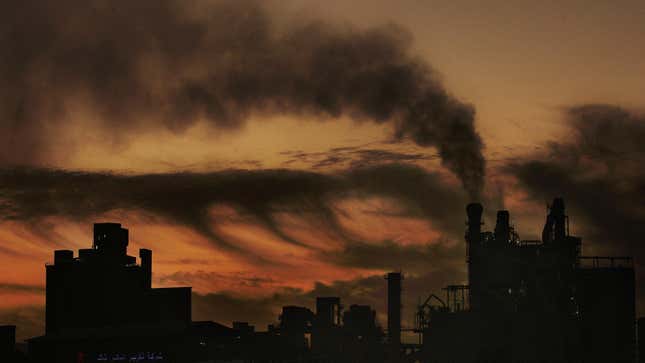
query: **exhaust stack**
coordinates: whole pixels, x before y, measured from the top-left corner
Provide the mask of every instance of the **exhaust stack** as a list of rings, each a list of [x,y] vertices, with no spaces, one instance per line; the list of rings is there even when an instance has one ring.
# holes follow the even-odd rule
[[[399,272],[391,272],[386,275],[387,283],[387,305],[388,319],[387,323],[388,327],[388,335],[389,341],[393,354],[398,354],[400,349],[401,339],[401,288],[402,274]]]
[[[498,245],[508,245],[510,238],[510,213],[506,210],[501,210],[497,212],[497,220],[495,230],[495,240]]]

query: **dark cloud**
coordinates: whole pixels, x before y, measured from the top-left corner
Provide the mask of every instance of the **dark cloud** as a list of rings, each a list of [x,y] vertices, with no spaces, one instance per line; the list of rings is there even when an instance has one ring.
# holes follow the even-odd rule
[[[8,247],[2,246],[0,246],[0,254],[1,254],[13,257],[30,257],[31,255],[13,247],[13,246]],[[0,205],[0,210],[6,209],[8,207]]]
[[[40,294],[44,294],[45,290],[45,286],[35,285],[24,284],[8,283],[0,283],[0,294],[5,293],[17,293]]]
[[[323,259],[339,265],[369,269],[388,270],[400,270],[415,273],[426,273],[430,270],[452,269],[465,268],[464,258],[465,248],[463,244],[447,245],[443,243],[425,244],[421,245],[415,244],[402,245],[393,241],[384,241],[379,243],[356,243],[348,246],[341,250],[322,253]]]
[[[514,175],[533,200],[543,202],[557,195],[564,197],[572,219],[572,225],[576,232],[584,237],[583,250],[586,254],[632,255],[639,266],[645,261],[645,251],[642,247],[642,229],[645,224],[645,145],[645,115],[608,105],[586,105],[568,109],[567,114],[571,132],[550,143],[546,153],[522,160],[515,161],[506,166],[506,171]]]
[[[321,152],[287,151],[280,153],[289,158],[282,164],[290,166],[297,163],[301,163],[314,169],[325,168],[356,168],[393,163],[410,163],[431,160],[438,158],[438,155],[419,152],[412,152],[388,150],[359,146],[355,147],[342,147],[334,148]]]
[[[352,181],[352,185],[355,194],[368,196],[372,195],[390,197],[399,201],[403,206],[403,215],[425,219],[432,223],[433,227],[453,237],[462,238],[464,228],[462,224],[465,206],[468,200],[467,196],[459,192],[455,188],[444,181],[439,174],[427,171],[421,168],[402,164],[389,164],[389,165],[350,169],[346,174]]]
[[[203,286],[205,284],[212,286],[228,285],[232,288],[242,288],[246,287],[259,288],[277,284],[277,281],[269,277],[245,274],[241,272],[231,273],[222,273],[210,271],[205,271],[200,270],[196,271],[179,271],[169,274],[157,275],[154,281],[166,286],[170,285],[183,286],[199,284]]]
[[[242,215],[250,217],[286,241],[308,247],[289,235],[276,220],[277,213],[288,213],[299,217],[346,242],[356,240],[338,223],[339,212],[334,203],[347,198],[385,197],[395,200],[406,215],[426,219],[439,230],[451,236],[460,236],[462,232],[463,207],[467,199],[464,193],[443,181],[438,175],[412,165],[390,164],[388,165],[351,169],[332,174],[287,170],[227,171],[208,173],[185,173],[130,175],[27,168],[0,169],[0,214],[3,219],[33,222],[49,216],[60,216],[79,221],[87,221],[106,212],[118,210],[136,210],[164,218],[172,223],[188,226],[225,248],[240,252],[238,245],[218,232],[218,221],[211,218],[209,208],[215,205],[226,205],[234,208]]]
[[[313,22],[278,25],[260,1],[208,1],[151,0],[107,2],[98,0],[66,0],[54,2],[27,1],[3,1],[0,6],[0,163],[41,165],[48,161],[49,148],[69,127],[98,128],[103,131],[103,141],[119,140],[121,136],[152,128],[166,128],[180,133],[202,118],[218,129],[238,129],[253,115],[287,114],[324,120],[347,116],[353,119],[392,124],[396,140],[409,138],[419,145],[436,147],[444,165],[456,174],[474,198],[481,191],[485,166],[481,140],[474,127],[474,109],[448,94],[429,65],[412,55],[410,34],[393,25],[364,29]]]

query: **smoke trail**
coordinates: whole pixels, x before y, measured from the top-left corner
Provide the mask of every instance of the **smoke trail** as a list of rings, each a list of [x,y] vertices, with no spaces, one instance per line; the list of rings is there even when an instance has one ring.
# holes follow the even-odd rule
[[[67,0],[53,2],[28,1],[2,1],[0,15],[0,164],[39,164],[47,161],[48,147],[62,130],[83,121],[74,117],[74,111],[79,106],[89,109],[105,130],[112,131],[111,137],[127,131],[131,133],[162,127],[179,132],[204,119],[220,130],[240,128],[251,115],[267,116],[284,114],[329,120],[345,115],[357,120],[391,124],[397,139],[410,138],[419,145],[437,148],[445,166],[454,172],[474,197],[482,187],[485,168],[481,140],[474,127],[474,109],[450,95],[437,79],[430,66],[410,53],[411,39],[406,32],[394,25],[360,30],[317,22],[277,27],[264,5],[254,1],[204,1],[144,0],[135,1]]]

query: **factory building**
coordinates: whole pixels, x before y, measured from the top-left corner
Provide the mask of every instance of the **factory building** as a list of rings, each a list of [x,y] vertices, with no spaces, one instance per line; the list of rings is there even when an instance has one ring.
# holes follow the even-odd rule
[[[181,327],[189,325],[191,321],[191,288],[151,289],[152,253],[149,249],[140,249],[139,254],[141,264],[136,264],[136,257],[127,255],[128,237],[128,230],[115,223],[99,223],[94,225],[94,239],[92,249],[80,249],[76,258],[71,250],[58,250],[54,252],[54,263],[46,266],[46,334],[59,334],[77,329],[88,329],[112,326],[141,325],[152,322]]]
[[[96,223],[94,227],[93,248],[80,249],[76,258],[72,250],[58,250],[54,252],[54,263],[46,265],[46,303],[45,336],[29,339],[29,352],[35,362],[94,362],[125,360],[129,361],[182,362],[188,358],[185,354],[198,355],[207,340],[232,338],[234,330],[215,323],[208,325],[191,321],[191,288],[152,288],[152,251],[145,249],[139,250],[140,264],[136,264],[136,258],[127,254],[128,230],[116,223]]]
[[[570,235],[564,201],[557,197],[550,206],[540,241],[521,241],[510,223],[509,211],[498,211],[494,232],[481,231],[483,207],[479,204],[470,204],[467,208],[467,260],[469,285],[447,286],[445,299],[434,296],[418,309],[417,328],[423,335],[423,362],[475,362],[484,361],[507,362],[635,362],[635,285],[634,272],[631,257],[581,256],[581,238]]]

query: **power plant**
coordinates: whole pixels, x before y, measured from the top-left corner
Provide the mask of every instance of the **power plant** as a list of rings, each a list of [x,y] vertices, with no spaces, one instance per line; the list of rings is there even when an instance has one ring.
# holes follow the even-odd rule
[[[70,250],[55,250],[53,264],[46,266],[46,335],[29,339],[27,362],[174,362],[178,363],[207,362],[453,362],[635,362],[645,360],[645,339],[637,339],[636,331],[645,332],[645,320],[636,321],[634,267],[631,257],[583,256],[581,238],[571,235],[563,198],[556,198],[549,207],[541,240],[522,240],[512,226],[510,213],[505,210],[498,211],[494,231],[482,231],[484,206],[474,203],[467,206],[466,243],[467,284],[454,284],[433,292],[413,309],[415,326],[402,326],[402,294],[404,275],[401,271],[386,273],[386,330],[379,324],[376,311],[370,306],[353,304],[346,308],[338,296],[324,296],[315,298],[315,311],[303,306],[284,306],[275,323],[260,331],[245,321],[233,322],[231,327],[209,321],[191,321],[191,288],[152,289],[152,250],[140,249],[138,265],[135,257],[127,255],[128,230],[115,223],[95,223],[93,248],[79,250],[77,258]],[[3,339],[2,354],[9,354],[15,341],[15,327],[0,327]],[[414,341],[404,341],[402,331],[416,334]]]
[[[469,285],[463,286],[447,286],[445,300],[432,294],[418,310],[416,331],[422,335],[421,362],[634,362],[636,358],[635,342],[635,279],[632,259],[628,257],[582,256],[582,238],[570,235],[564,201],[557,197],[550,206],[542,234],[542,241],[521,240],[510,223],[510,213],[504,210],[498,212],[494,231],[481,231],[483,207],[479,204],[467,205],[466,253]]]

